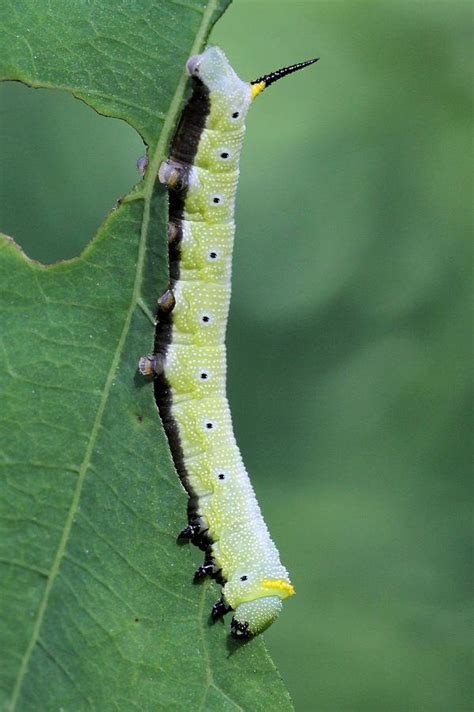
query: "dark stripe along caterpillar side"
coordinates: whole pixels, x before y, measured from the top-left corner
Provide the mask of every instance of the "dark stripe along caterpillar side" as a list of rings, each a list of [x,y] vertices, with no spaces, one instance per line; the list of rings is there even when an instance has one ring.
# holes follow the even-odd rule
[[[252,101],[267,87],[280,78],[317,61],[311,60],[285,68],[250,83],[240,80],[219,48],[210,46],[203,54],[189,58],[187,68],[193,83],[193,93],[184,109],[172,144],[170,157],[160,166],[159,179],[169,188],[169,288],[160,299],[153,356],[141,358],[139,367],[142,374],[155,376],[155,398],[180,479],[189,495],[188,526],[180,533],[180,540],[191,541],[205,552],[204,562],[195,575],[196,580],[209,574],[223,585],[221,598],[212,609],[213,621],[234,610],[230,631],[236,638],[248,638],[265,630],[278,616],[284,599],[294,594],[294,590],[264,521],[234,437],[225,384],[226,371],[225,334],[230,296],[235,197],[239,171],[239,158],[245,130],[244,121]]]

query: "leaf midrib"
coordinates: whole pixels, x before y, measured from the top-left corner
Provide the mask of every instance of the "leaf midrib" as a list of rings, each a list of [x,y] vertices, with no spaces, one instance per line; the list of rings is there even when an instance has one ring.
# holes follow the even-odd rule
[[[43,596],[40,603],[30,639],[22,658],[13,689],[10,705],[11,712],[15,710],[33,651],[38,641],[49,600],[67,546],[75,515],[77,511],[95,445],[114,380],[135,309],[140,301],[149,224],[150,220],[150,207],[155,179],[177,119],[186,87],[187,75],[183,72],[169,107],[158,142],[149,162],[142,191],[133,194],[132,199],[143,199],[144,205],[134,284],[130,304],[128,308],[124,324],[108,373],[97,412],[79,472],[77,483],[65,523],[62,536],[53,561]],[[211,27],[213,15],[218,8],[219,0],[209,0],[193,44],[191,53],[195,54],[199,51]]]

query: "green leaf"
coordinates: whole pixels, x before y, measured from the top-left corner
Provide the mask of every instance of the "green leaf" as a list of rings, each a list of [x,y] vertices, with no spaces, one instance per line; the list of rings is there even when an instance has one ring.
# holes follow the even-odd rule
[[[0,705],[7,710],[184,710],[290,710],[292,705],[261,639],[240,647],[229,640],[227,625],[209,626],[209,611],[219,592],[216,585],[193,586],[191,579],[198,551],[176,546],[176,535],[185,521],[186,497],[177,479],[152,397],[152,388],[137,377],[137,360],[152,347],[154,329],[149,316],[167,281],[166,236],[166,193],[152,180],[172,138],[187,84],[183,70],[186,58],[201,49],[212,25],[228,4],[228,0],[117,1],[5,1],[0,8],[0,78],[69,91],[101,113],[126,120],[148,143],[150,162],[146,177],[110,215],[81,257],[46,268],[28,259],[9,237],[0,240],[0,283],[2,306],[2,419],[5,432],[1,510],[2,620],[0,638],[2,653]]]

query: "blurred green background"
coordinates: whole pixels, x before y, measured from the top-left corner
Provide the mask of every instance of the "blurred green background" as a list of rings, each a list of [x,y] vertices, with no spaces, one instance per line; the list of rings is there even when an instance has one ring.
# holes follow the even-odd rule
[[[236,1],[213,32],[212,40],[222,46],[242,77],[251,79],[286,64],[320,55],[319,64],[273,87],[258,100],[249,117],[238,202],[234,288],[229,335],[230,396],[237,435],[267,519],[297,588],[297,596],[286,604],[282,618],[265,637],[300,712],[464,712],[473,709],[468,650],[472,635],[467,575],[472,566],[469,511],[470,497],[469,394],[472,158],[471,137],[472,6],[468,2]],[[0,86],[0,228],[15,237],[30,256],[49,262],[80,253],[118,197],[138,181],[134,162],[144,152],[139,137],[123,123],[100,117],[69,95],[7,84]]]

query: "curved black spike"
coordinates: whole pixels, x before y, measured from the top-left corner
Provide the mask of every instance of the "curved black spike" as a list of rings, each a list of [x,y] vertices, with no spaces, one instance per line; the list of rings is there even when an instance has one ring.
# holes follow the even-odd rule
[[[287,67],[279,69],[267,75],[261,77],[251,82],[251,84],[258,84],[264,82],[266,87],[270,86],[271,84],[287,75],[292,73],[312,64],[313,64],[319,60],[319,56],[318,58],[311,59],[303,62],[297,63]]]

